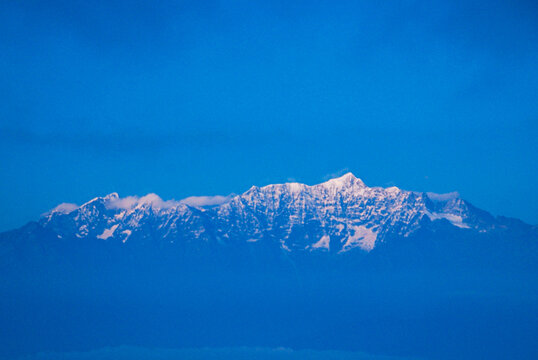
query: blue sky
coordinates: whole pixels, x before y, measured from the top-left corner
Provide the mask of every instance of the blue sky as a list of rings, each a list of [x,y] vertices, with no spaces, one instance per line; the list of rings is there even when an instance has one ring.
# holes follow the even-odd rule
[[[351,171],[369,185],[396,186],[404,189],[441,192],[459,191],[466,200],[493,213],[517,217],[538,224],[538,36],[538,5],[533,1],[387,1],[383,2],[285,1],[159,1],[151,2],[7,1],[0,3],[0,194],[0,231],[23,225],[61,202],[81,203],[95,196],[117,191],[121,196],[154,192],[165,199],[201,195],[241,193],[251,186],[293,180],[314,184],[343,171]]]

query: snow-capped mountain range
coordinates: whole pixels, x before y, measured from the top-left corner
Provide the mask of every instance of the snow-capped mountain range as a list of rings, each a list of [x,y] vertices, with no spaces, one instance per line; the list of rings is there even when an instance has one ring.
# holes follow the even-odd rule
[[[278,246],[285,252],[309,252],[328,251],[332,253],[341,253],[353,250],[369,252],[393,237],[409,237],[420,229],[438,226],[449,226],[462,231],[485,233],[506,229],[510,219],[500,217],[496,218],[461,199],[457,193],[443,194],[425,193],[402,190],[396,187],[368,187],[350,172],[340,177],[312,186],[299,183],[274,184],[261,187],[254,186],[241,195],[209,197],[193,197],[178,201],[164,201],[154,193],[141,197],[119,197],[117,193],[95,198],[80,206],[72,204],[62,204],[43,216],[38,223],[40,227],[52,232],[60,239],[87,239],[128,244],[155,241],[173,244],[195,244],[214,243],[226,245],[263,243]]]
[[[429,342],[436,349],[439,329],[446,327],[450,344],[440,347],[451,350],[455,334],[459,334],[464,351],[477,328],[487,329],[486,335],[505,340],[511,336],[534,345],[536,306],[538,290],[538,228],[515,219],[495,217],[460,198],[457,193],[437,194],[401,190],[395,187],[368,187],[351,173],[316,185],[290,183],[253,187],[239,195],[191,198],[164,201],[156,195],[121,197],[115,193],[79,204],[61,204],[37,220],[12,231],[0,233],[0,294],[0,306],[6,315],[1,323],[8,350],[13,343],[26,352],[37,338],[47,350],[52,324],[58,329],[52,334],[64,344],[87,344],[92,347],[129,343],[133,339],[165,334],[164,344],[186,348],[207,339],[209,346],[221,346],[223,338],[231,344],[268,344],[300,348],[312,343],[331,348],[353,348],[358,342],[366,348],[380,339],[380,349]],[[506,307],[494,334],[489,331],[494,324],[489,314],[499,314],[500,304]],[[446,359],[461,359],[460,351],[454,350]],[[468,296],[471,307],[462,309],[460,302]],[[403,341],[389,342],[400,331]],[[488,318],[477,323],[483,310]],[[424,314],[442,312],[430,318]],[[514,349],[524,343],[514,341]],[[529,324],[519,329],[515,324]],[[473,358],[496,358],[482,355]],[[499,301],[488,305],[491,298]]]

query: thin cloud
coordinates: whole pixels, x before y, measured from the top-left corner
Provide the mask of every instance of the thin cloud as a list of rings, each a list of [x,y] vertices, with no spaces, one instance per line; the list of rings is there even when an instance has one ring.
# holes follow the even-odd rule
[[[176,207],[181,203],[174,200],[163,200],[161,197],[154,193],[150,193],[146,195],[141,197],[135,196],[130,196],[122,198],[118,197],[113,197],[107,202],[107,206],[111,208],[127,209],[131,209],[138,206],[143,205],[149,205],[154,208],[159,209],[168,209]]]
[[[332,173],[330,173],[324,176],[323,179],[325,181],[340,177],[341,176],[345,174],[350,172],[350,169],[347,167]]]
[[[223,196],[218,195],[214,196],[195,196],[187,197],[179,202],[192,206],[198,207],[211,206],[215,206],[223,204],[228,202],[232,199],[233,195]]]
[[[54,212],[65,214],[67,214],[75,210],[79,207],[77,204],[71,203],[61,203],[54,208],[44,214],[45,216],[50,214]]]

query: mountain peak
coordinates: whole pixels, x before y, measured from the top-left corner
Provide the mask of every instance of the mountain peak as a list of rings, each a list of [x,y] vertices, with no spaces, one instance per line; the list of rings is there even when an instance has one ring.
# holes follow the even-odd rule
[[[108,204],[111,202],[116,201],[120,199],[119,195],[116,191],[112,193],[108,194],[105,196],[99,196],[92,199],[86,202],[79,207],[84,207],[97,202]]]
[[[338,187],[345,187],[354,185],[365,186],[364,182],[360,179],[356,177],[353,173],[349,172],[339,177],[331,179],[321,184],[324,185],[328,185]]]

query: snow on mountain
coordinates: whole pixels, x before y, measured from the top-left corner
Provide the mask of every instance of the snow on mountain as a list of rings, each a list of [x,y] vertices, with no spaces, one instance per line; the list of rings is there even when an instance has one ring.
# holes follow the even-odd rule
[[[428,224],[444,223],[462,229],[483,232],[496,228],[496,220],[486,212],[479,210],[460,198],[457,193],[444,194],[422,193],[402,190],[396,187],[368,187],[350,172],[340,177],[312,186],[299,183],[274,184],[261,187],[254,186],[241,195],[206,197],[190,197],[180,201],[163,200],[154,193],[142,197],[130,196],[122,198],[115,193],[93,199],[80,206],[63,203],[42,217],[40,224],[56,233],[58,237],[91,238],[102,241],[136,242],[150,240],[178,243],[185,242],[215,242],[224,244],[272,242],[287,251],[319,251],[346,252],[356,248],[370,252],[380,243],[392,236],[407,237]]]

